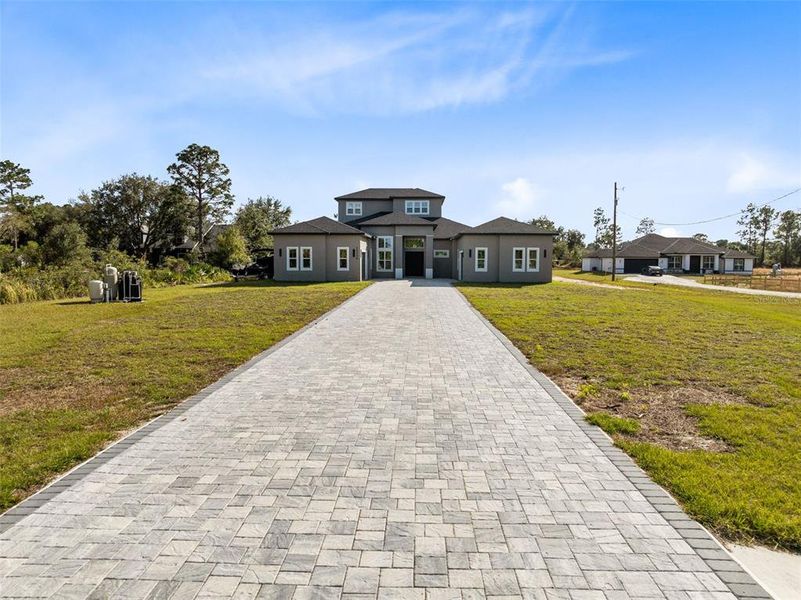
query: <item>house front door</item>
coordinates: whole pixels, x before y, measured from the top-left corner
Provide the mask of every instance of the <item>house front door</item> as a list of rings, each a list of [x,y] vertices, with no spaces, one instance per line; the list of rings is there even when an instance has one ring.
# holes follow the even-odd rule
[[[424,274],[424,253],[419,251],[414,251],[406,250],[404,256],[404,274],[408,277],[422,277]]]
[[[700,273],[701,269],[701,256],[697,255],[691,255],[690,258],[689,271],[693,273]]]

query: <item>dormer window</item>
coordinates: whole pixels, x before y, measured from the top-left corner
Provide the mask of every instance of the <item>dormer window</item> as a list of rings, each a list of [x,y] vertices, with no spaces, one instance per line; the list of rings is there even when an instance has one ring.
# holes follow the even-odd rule
[[[406,200],[405,205],[405,210],[406,214],[419,215],[429,215],[429,200]]]
[[[345,210],[347,216],[362,216],[362,202],[350,202],[350,201],[346,203],[346,212]]]

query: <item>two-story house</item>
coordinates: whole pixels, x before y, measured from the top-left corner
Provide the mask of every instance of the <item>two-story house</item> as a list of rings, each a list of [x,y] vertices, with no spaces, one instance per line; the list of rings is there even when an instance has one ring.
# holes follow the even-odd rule
[[[414,277],[454,279],[475,282],[551,282],[553,232],[503,217],[473,227],[442,217],[445,196],[417,188],[370,188],[334,198],[338,204],[337,220],[321,217],[274,230],[275,279],[281,281],[335,281]]]

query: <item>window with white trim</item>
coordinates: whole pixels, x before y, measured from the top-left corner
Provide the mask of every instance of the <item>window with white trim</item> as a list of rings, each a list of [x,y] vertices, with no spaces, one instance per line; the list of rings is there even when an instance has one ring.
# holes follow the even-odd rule
[[[512,272],[525,272],[525,248],[515,247],[517,248],[513,248],[513,257]]]
[[[421,215],[429,215],[429,200],[405,200],[405,210],[406,214]]]
[[[347,216],[362,216],[362,202],[355,202],[347,201],[346,204],[346,210],[345,212]]]
[[[337,250],[337,271],[349,271],[349,247],[338,247]]]
[[[714,256],[702,256],[702,269],[705,271],[712,271],[714,268]]]
[[[667,256],[667,269],[674,271],[682,270],[682,266],[683,258],[682,256]]]
[[[539,264],[540,248],[527,248],[527,259],[526,270],[529,272],[539,272]]]
[[[733,261],[733,271],[745,271],[745,259],[743,258],[734,258]]]
[[[480,247],[475,249],[475,272],[487,272],[487,247]]]
[[[445,249],[437,249],[439,250],[434,250],[434,258],[449,258],[449,250]]]
[[[377,270],[384,272],[392,271],[393,267],[393,236],[379,236],[377,239]]]
[[[299,263],[298,262],[298,247],[287,247],[286,262],[286,267],[288,271],[297,271]]]
[[[312,247],[301,247],[300,250],[301,259],[300,264],[300,271],[310,271],[313,269],[312,254]]]

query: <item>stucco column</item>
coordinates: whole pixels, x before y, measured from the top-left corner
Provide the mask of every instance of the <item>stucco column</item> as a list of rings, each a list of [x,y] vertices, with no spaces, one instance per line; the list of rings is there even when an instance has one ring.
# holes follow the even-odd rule
[[[424,259],[424,265],[425,269],[424,273],[426,279],[433,279],[433,251],[434,239],[433,235],[426,235],[424,249],[425,254]]]
[[[403,270],[404,249],[403,246],[403,236],[396,234],[394,238],[394,248],[393,250],[395,266],[395,279],[402,279],[404,275]]]

